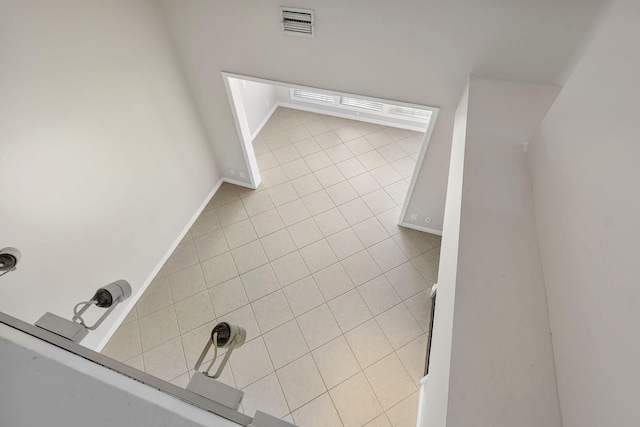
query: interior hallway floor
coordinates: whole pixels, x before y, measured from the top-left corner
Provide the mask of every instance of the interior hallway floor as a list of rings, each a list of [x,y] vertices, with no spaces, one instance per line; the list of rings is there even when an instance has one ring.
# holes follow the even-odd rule
[[[424,368],[430,304],[428,291],[437,280],[440,237],[397,226],[400,211],[424,134],[279,107],[253,142],[262,179],[260,188],[252,190],[226,183],[222,185],[102,352],[107,355],[180,386],[186,386],[195,363],[213,326],[220,321],[238,322],[247,329],[247,342],[234,352],[220,380],[246,392],[241,410],[252,417],[256,408],[304,427],[371,426],[415,427],[419,384]]]

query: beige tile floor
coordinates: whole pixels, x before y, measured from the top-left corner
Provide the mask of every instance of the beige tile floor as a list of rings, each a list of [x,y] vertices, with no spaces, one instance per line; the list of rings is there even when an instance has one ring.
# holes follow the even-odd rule
[[[356,426],[415,427],[419,384],[424,363],[429,313],[428,292],[437,279],[440,237],[396,226],[398,217],[422,138],[420,133],[279,108],[253,143],[264,183],[256,191],[224,183],[102,352],[177,385],[186,386],[196,360],[213,325],[222,320],[241,323],[248,331],[247,343],[235,352],[221,380],[246,392],[241,409],[252,416],[257,408],[305,427]]]

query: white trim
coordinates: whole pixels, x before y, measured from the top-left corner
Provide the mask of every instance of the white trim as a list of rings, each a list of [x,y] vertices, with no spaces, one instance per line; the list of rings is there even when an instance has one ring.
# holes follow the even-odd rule
[[[251,134],[248,123],[245,116],[244,120],[240,120],[238,113],[239,109],[244,113],[244,108],[241,97],[235,97],[231,87],[229,77],[243,80],[243,78],[224,72],[222,72],[223,81],[225,86],[235,124],[240,140],[248,176],[251,188],[257,188],[261,181],[257,162],[252,143]],[[222,170],[224,177],[227,171]]]
[[[277,101],[273,106],[271,110],[267,114],[265,118],[260,124],[251,136],[251,141],[253,141],[257,136],[269,120],[277,108],[278,108],[279,104]]]
[[[204,210],[209,202],[225,180],[221,177],[205,200],[188,222],[186,226],[175,241],[171,245],[168,250],[145,281],[137,293],[127,300],[128,306],[126,309],[120,310],[120,314],[110,329],[94,350],[100,353],[109,340],[144,293],[152,281],[160,271],[168,259],[175,250],[200,215]]]
[[[236,180],[227,177],[223,177],[222,180],[227,183],[247,188],[255,190],[258,187],[253,187],[249,184],[245,182]],[[259,186],[260,182],[258,182]]]
[[[415,230],[424,232],[437,235],[442,236],[442,230],[433,229],[414,224],[405,222],[401,222],[397,225],[407,228],[413,229]]]
[[[382,118],[379,119],[375,118],[359,116],[352,114],[330,111],[323,108],[316,108],[312,106],[306,106],[278,101],[278,105],[287,108],[316,113],[325,115],[371,123],[385,126],[389,126],[419,132],[424,132],[424,125],[411,125],[394,121],[386,120]],[[350,111],[353,113],[357,113],[356,109],[347,108],[347,106],[343,106],[345,111]],[[367,114],[367,112],[363,112],[363,113]]]
[[[413,196],[417,180],[421,170],[431,138],[439,113],[439,108],[434,108],[427,130],[425,133],[418,158],[416,163],[404,201],[399,220],[404,223],[407,214],[408,206]],[[414,226],[410,228],[420,229],[423,227],[414,225]],[[442,231],[440,230],[438,234],[441,235]],[[429,230],[425,227],[424,231]],[[432,232],[431,230],[426,232]]]

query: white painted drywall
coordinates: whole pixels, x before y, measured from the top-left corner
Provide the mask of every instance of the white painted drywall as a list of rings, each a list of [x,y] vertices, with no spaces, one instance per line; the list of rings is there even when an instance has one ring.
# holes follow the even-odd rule
[[[127,279],[133,287],[134,297],[118,308],[107,321],[82,342],[96,349],[146,285],[221,177],[209,142],[176,57],[158,5],[154,0],[24,2],[8,0],[0,2],[0,215],[0,246],[16,246],[24,254],[17,270],[0,278],[0,310],[31,323],[48,311],[70,318],[74,304],[91,297],[97,288],[117,279]]]
[[[615,1],[591,44],[545,119],[530,146],[529,154],[550,317],[561,407],[564,427],[640,426],[640,408],[638,401],[640,346],[638,327],[640,323],[640,265],[638,258],[640,203],[640,144],[640,87],[638,83],[640,60],[638,53],[640,6],[637,1]]]
[[[562,426],[556,388],[553,354],[547,311],[543,274],[539,252],[530,177],[522,141],[529,141],[559,91],[559,87],[475,78],[470,81],[459,241],[455,295],[447,419],[447,426],[548,427]]]
[[[237,424],[195,407],[127,377],[0,324],[0,381],[3,390],[0,402],[0,425],[5,427],[48,426],[54,427],[89,425],[95,427],[129,426],[146,427],[166,426],[197,427],[211,426],[220,427],[237,427]]]
[[[464,162],[467,126],[467,115],[469,90],[468,82],[455,113],[448,183],[443,231],[438,276],[438,281],[430,355],[428,380],[424,381],[421,390],[421,406],[418,414],[423,418],[418,419],[418,427],[446,427],[452,338],[452,334],[454,318],[455,294],[460,234],[460,223],[463,187]]]
[[[237,79],[233,80],[238,80],[236,85],[237,93],[241,96],[244,107],[244,111],[249,129],[253,139],[268,120],[277,106],[276,104],[278,100],[275,86],[261,83],[249,80]]]
[[[442,2],[415,0],[392,2],[355,0],[351,1],[329,0],[322,2],[299,0],[294,6],[315,9],[316,35],[313,39],[281,35],[279,15],[280,1],[160,0],[222,168],[239,170],[246,165],[220,73],[224,71],[302,85],[438,107],[441,111],[408,212],[432,217],[431,227],[441,230],[443,218],[454,112],[468,75],[473,72],[483,75],[527,81],[556,82],[604,0],[533,1],[521,2],[458,0]]]

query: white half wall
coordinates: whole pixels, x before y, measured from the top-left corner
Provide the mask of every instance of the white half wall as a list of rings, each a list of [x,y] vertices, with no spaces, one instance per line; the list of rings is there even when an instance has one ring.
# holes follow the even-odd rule
[[[0,310],[33,324],[46,310],[70,318],[75,303],[91,298],[97,288],[118,279],[129,280],[135,294],[82,342],[90,348],[98,349],[145,288],[221,178],[212,147],[203,128],[156,1],[142,0],[29,2],[9,0],[0,2],[0,180],[0,247],[15,246],[24,254],[17,270],[0,278]]]
[[[275,86],[249,80],[229,78],[235,81],[234,86],[237,92],[241,97],[244,108],[243,112],[246,118],[252,140],[255,138],[261,129],[266,123],[277,106],[278,99]]]
[[[637,187],[640,182],[640,85],[640,58],[638,52],[640,5],[637,1],[614,1],[590,45],[543,122],[530,147],[529,153],[542,258],[544,268],[561,408],[564,427],[640,426],[639,386],[640,382],[640,344],[638,328],[640,324],[640,269],[638,243],[640,239],[640,192]]]
[[[235,423],[198,408],[118,373],[1,324],[0,329],[0,381],[4,387],[0,404],[0,424],[4,427],[46,426],[56,427],[89,425],[94,427],[130,426],[145,427],[168,426],[191,427],[238,427]]]

